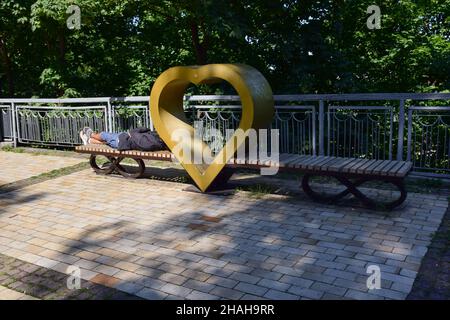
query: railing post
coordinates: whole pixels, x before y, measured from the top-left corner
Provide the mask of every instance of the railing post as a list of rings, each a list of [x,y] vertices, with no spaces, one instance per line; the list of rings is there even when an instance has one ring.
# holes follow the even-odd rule
[[[405,112],[405,100],[400,100],[399,113],[399,119],[398,138],[397,155],[396,159],[399,161],[403,161],[403,152],[404,132]],[[408,148],[409,146],[409,138],[408,140]]]
[[[312,110],[312,136],[313,156],[315,156],[317,155],[317,151],[316,144],[317,146],[316,135],[317,137],[316,128],[316,110],[315,105]]]
[[[112,110],[111,101],[111,97],[109,97],[107,101],[107,126],[106,131],[113,132],[114,130],[113,125]]]
[[[16,131],[18,121],[17,116],[15,104],[14,102],[11,102],[11,106],[12,122],[13,146],[16,147],[17,147],[17,129]]]
[[[3,112],[1,108],[0,109],[0,142],[4,141],[4,130],[5,132],[3,121]]]
[[[151,110],[150,99],[149,97],[148,102],[147,114],[147,118],[149,122],[149,127],[152,131],[154,130],[153,121],[151,115]]]
[[[323,100],[319,100],[319,156],[324,156],[325,152],[324,154],[324,102]]]
[[[411,161],[411,159],[412,139],[412,109],[411,107],[408,111],[408,124],[407,143],[407,161]]]

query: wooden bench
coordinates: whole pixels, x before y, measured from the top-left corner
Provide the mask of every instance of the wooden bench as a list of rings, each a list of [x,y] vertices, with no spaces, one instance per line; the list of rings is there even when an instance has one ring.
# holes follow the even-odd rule
[[[267,160],[254,160],[234,158],[229,161],[224,171],[229,171],[221,177],[221,182],[225,183],[231,177],[233,170],[229,169],[242,168],[259,169],[263,167],[276,166],[282,171],[300,172],[304,174],[301,185],[305,193],[314,200],[329,203],[336,201],[351,193],[368,207],[391,210],[405,201],[407,193],[404,186],[404,180],[412,168],[412,162],[384,160],[373,160],[357,158],[349,158],[326,156],[314,156],[290,154],[280,154],[278,161],[274,162]],[[90,154],[90,164],[96,173],[103,174],[109,174],[115,171],[127,178],[137,178],[142,176],[145,170],[144,159],[166,161],[177,161],[174,155],[168,151],[145,152],[133,150],[125,151],[119,151],[104,145],[88,145],[75,147],[76,152]],[[396,187],[400,193],[399,197],[393,201],[380,203],[369,198],[357,188],[367,181],[380,181],[389,183]],[[328,195],[312,190],[310,183],[313,176],[326,176],[334,178],[347,188],[343,191],[333,195]],[[137,163],[137,167],[131,170],[120,163],[127,158],[132,159]],[[109,165],[102,167],[98,166],[96,157],[101,155],[109,159]]]

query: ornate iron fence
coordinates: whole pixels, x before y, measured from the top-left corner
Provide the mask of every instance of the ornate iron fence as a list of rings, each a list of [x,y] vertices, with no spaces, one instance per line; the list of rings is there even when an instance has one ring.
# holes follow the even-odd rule
[[[2,130],[1,134],[0,132],[0,137],[3,137],[3,139],[12,139],[13,137],[13,115],[12,108],[10,104],[3,104],[5,105],[0,105],[0,130]]]
[[[411,106],[408,110],[408,130],[407,159],[413,162],[415,169],[419,171],[439,173],[449,173],[450,169],[450,106],[434,106],[430,107],[416,106]]]
[[[351,157],[360,157],[378,159],[392,160],[393,117],[393,107],[387,106],[332,106],[328,107],[327,119],[328,137],[328,143],[327,154],[332,156]]]
[[[71,106],[60,107],[48,106],[43,106],[17,105],[15,109],[17,128],[17,141],[21,143],[66,146],[72,146],[82,143],[78,133],[84,127],[88,126],[97,131],[105,131],[107,126],[106,121],[105,122],[107,111],[106,107],[96,106],[79,106],[75,107]]]
[[[429,176],[438,175],[450,177],[450,106],[450,94],[431,93],[427,94],[412,94],[389,93],[385,94],[336,94],[274,95],[276,110],[273,121],[269,129],[278,129],[280,134],[280,152],[289,153],[371,158],[376,159],[407,159],[413,161],[415,173]],[[77,133],[83,126],[91,126],[94,130],[123,131],[140,126],[153,127],[148,108],[149,96],[134,97],[62,99],[0,99],[0,120],[4,138],[12,140],[16,144],[25,144],[67,146],[73,146],[81,143]],[[226,139],[209,136],[207,128],[215,128],[226,138],[226,129],[237,129],[240,120],[241,110],[239,97],[223,95],[185,96],[185,109],[188,120],[202,127],[204,140],[216,151],[221,148]],[[442,106],[434,106],[438,102]]]

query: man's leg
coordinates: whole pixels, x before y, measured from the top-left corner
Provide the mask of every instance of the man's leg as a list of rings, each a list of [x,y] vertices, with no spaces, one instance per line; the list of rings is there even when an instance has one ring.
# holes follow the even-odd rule
[[[120,133],[105,132],[105,131],[98,133],[93,132],[93,130],[87,127],[86,127],[81,131],[80,132],[80,137],[85,145],[89,143],[90,144],[106,144],[112,147],[112,148],[116,148],[118,147],[119,137]]]
[[[91,140],[92,138],[94,139],[103,143],[104,143],[113,148],[117,148],[118,147],[119,137],[120,133],[106,132],[102,132],[98,133],[95,133],[91,134]]]

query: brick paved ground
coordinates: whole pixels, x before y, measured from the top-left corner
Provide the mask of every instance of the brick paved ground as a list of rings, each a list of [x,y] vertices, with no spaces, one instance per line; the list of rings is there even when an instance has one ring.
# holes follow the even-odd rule
[[[447,210],[442,223],[439,229],[434,235],[432,243],[423,261],[412,290],[408,296],[408,299],[429,299],[450,300],[450,209]]]
[[[182,191],[184,184],[142,179],[133,181],[112,177],[95,176],[89,169],[5,193],[0,193],[0,253],[56,272],[65,272],[68,266],[75,265],[81,268],[81,275],[87,285],[93,283],[114,288],[147,299],[185,298],[190,299],[237,299],[256,298],[291,299],[332,299],[343,298],[366,299],[404,299],[408,295],[433,234],[437,229],[448,205],[446,196],[410,194],[404,208],[387,214],[356,208],[316,204],[302,197],[268,196],[257,198],[243,192],[227,197],[198,194]],[[382,289],[369,291],[366,286],[366,267],[372,264],[380,266],[382,273]]]
[[[17,153],[0,151],[0,157],[2,165],[0,169],[0,186],[20,180],[29,178],[42,173],[83,162],[83,160],[79,158],[74,158],[54,156],[44,155],[35,155],[28,153]]]
[[[56,271],[29,263],[0,254],[0,300],[9,300],[58,299],[81,299],[85,300],[90,299],[138,299],[138,297],[133,296],[115,289],[80,279],[80,290],[76,289],[69,289],[67,282],[72,283],[69,278],[68,274]]]
[[[0,286],[0,300],[37,300],[37,299],[31,296],[12,290],[6,287]]]

